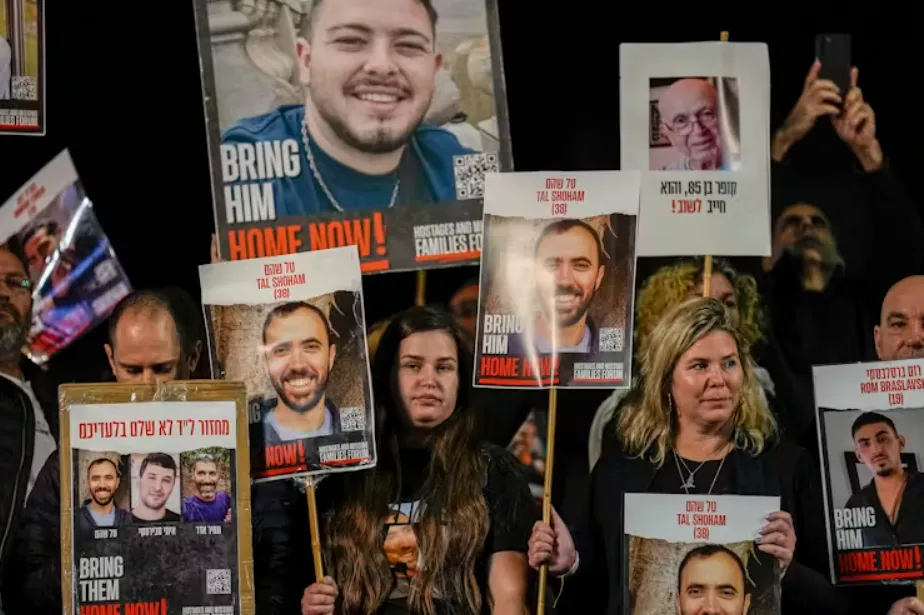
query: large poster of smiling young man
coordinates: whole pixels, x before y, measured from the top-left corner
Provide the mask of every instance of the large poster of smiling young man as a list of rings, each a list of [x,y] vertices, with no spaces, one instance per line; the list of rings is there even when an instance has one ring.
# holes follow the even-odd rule
[[[268,0],[255,6],[195,0],[220,254],[226,260],[265,257],[357,244],[365,273],[471,264],[480,256],[483,173],[510,170],[512,165],[495,0]]]

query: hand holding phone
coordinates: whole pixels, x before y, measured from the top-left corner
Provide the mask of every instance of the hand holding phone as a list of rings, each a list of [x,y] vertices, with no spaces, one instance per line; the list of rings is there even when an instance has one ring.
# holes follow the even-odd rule
[[[851,36],[847,34],[819,34],[816,38],[816,57],[821,65],[818,75],[818,79],[827,80],[833,82],[839,90],[840,97],[845,97],[850,89],[850,77],[852,68],[851,61]]]

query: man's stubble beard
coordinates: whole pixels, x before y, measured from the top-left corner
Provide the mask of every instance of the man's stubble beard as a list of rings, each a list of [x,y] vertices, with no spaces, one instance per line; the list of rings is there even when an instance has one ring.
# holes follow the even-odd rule
[[[545,318],[552,324],[558,328],[566,328],[574,325],[581,321],[589,311],[589,309],[595,295],[595,291],[588,296],[587,300],[581,303],[579,307],[572,316],[564,320],[560,320],[557,312],[554,308],[554,295],[552,301],[551,314],[544,309],[541,310]]]
[[[28,328],[14,308],[10,303],[0,304],[0,310],[8,311],[13,317],[11,320],[0,322],[0,359],[5,360],[15,360],[21,352],[28,335]]]
[[[318,381],[317,390],[305,403],[301,404],[296,403],[285,395],[283,383],[274,381],[272,383],[280,401],[292,411],[302,415],[307,413],[316,407],[326,392],[326,387],[328,380],[327,376],[322,377],[318,374]]]
[[[309,82],[308,90],[310,98],[322,119],[328,124],[335,135],[349,147],[368,154],[386,154],[394,152],[405,146],[422,123],[432,101],[433,93],[429,97],[415,121],[410,123],[407,129],[397,135],[390,135],[381,126],[376,129],[372,140],[363,138],[352,131],[347,122],[337,111],[336,105],[315,91]]]

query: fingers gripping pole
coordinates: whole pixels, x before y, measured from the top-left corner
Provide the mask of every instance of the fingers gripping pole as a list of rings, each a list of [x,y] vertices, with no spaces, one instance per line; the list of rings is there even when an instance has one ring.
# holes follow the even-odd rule
[[[549,392],[548,421],[546,443],[546,456],[542,512],[542,519],[544,523],[551,524],[552,516],[551,494],[552,490],[552,480],[554,464],[556,417],[557,417],[557,388],[552,387]],[[537,615],[545,615],[545,599],[548,574],[548,565],[543,565],[540,569],[538,596]]]

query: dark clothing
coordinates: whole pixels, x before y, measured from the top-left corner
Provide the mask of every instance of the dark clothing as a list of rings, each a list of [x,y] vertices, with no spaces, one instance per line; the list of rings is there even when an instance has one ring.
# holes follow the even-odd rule
[[[99,527],[89,511],[89,504],[84,504],[78,511],[76,516],[77,524],[77,531],[90,533]],[[132,524],[132,515],[129,511],[116,507],[114,508],[115,516],[112,526],[105,526],[110,527],[119,528],[128,526]]]
[[[829,221],[846,267],[837,270],[824,292],[806,292],[800,284],[800,265],[794,257],[784,253],[771,273],[761,281],[768,319],[768,346],[761,354],[761,363],[769,372],[776,386],[780,424],[788,438],[805,447],[817,461],[818,456],[812,376],[812,365],[850,363],[876,359],[872,330],[878,322],[881,303],[888,288],[903,277],[922,272],[924,233],[916,209],[888,165],[873,173],[855,172],[848,175],[806,177],[798,174],[785,163],[772,166],[774,220],[789,206],[798,203],[813,204],[823,211]]]
[[[4,583],[4,608],[8,615],[61,615],[59,455],[56,451],[50,456],[39,475],[22,517],[17,535],[16,566],[9,567]],[[289,540],[296,544],[310,544],[307,537],[307,505],[299,509],[292,503],[305,502],[289,480],[253,485],[251,494],[252,508],[254,575],[257,612],[268,615],[281,615],[292,611],[292,604],[297,605],[306,584],[286,595],[286,587],[292,587],[291,578],[296,567],[290,560],[304,554],[289,547]],[[156,523],[135,520],[135,523]]]
[[[490,527],[489,533],[476,563],[476,577],[483,599],[482,614],[490,615],[487,595],[490,556],[495,553],[507,551],[526,552],[533,524],[539,519],[538,511],[516,461],[507,451],[493,446],[485,446],[484,452],[487,462],[487,468],[483,493],[488,507]],[[403,526],[411,525],[412,533],[416,514],[420,512],[419,495],[423,486],[430,457],[427,449],[401,449],[402,479],[401,501],[392,505],[395,523],[387,526],[383,533],[387,540],[390,532],[404,532]],[[403,562],[395,566],[395,586],[390,598],[378,611],[378,615],[409,615],[406,602],[407,584],[401,575],[406,567]],[[439,599],[434,607],[436,615],[450,615],[457,611]],[[416,556],[422,556],[418,546]]]
[[[165,508],[165,513],[163,518],[154,520],[148,520],[140,518],[132,514],[132,522],[137,525],[155,525],[163,523],[175,523],[181,520],[180,514]]]
[[[828,563],[825,526],[816,471],[806,451],[783,440],[755,457],[734,449],[727,457],[724,465],[730,467],[727,494],[781,496],[781,509],[792,515],[797,541],[795,557],[782,582],[783,613],[807,612],[833,614],[847,613],[847,607],[826,578]],[[625,545],[623,503],[625,493],[651,493],[657,484],[663,485],[672,480],[669,471],[660,472],[648,459],[626,456],[619,450],[609,450],[601,457],[592,474],[589,505],[585,516],[577,522],[574,535],[580,556],[580,564],[573,582],[569,579],[565,584],[563,597],[568,603],[561,612],[602,613],[608,615],[622,615],[624,584],[622,570]],[[697,488],[707,491],[713,475],[704,468],[697,473]],[[678,476],[671,492],[683,493]],[[669,456],[664,465],[671,463]]]
[[[0,377],[0,575],[4,574],[7,569],[17,567],[9,563],[16,560],[9,557],[14,553],[16,532],[24,508],[27,488],[32,465],[35,436],[35,415],[32,401],[25,391],[6,378]],[[49,384],[41,371],[32,364],[24,361],[22,367],[25,380],[29,382],[42,409],[52,435],[57,443],[58,437],[58,407],[54,389]],[[3,593],[7,601],[3,608],[8,612],[13,612],[8,603],[13,599],[8,590]]]
[[[924,509],[924,476],[917,472],[912,472],[907,475],[905,488],[901,498],[896,524],[892,524],[878,497],[874,480],[857,493],[851,495],[844,508],[872,507],[875,512],[876,524],[872,527],[862,529],[863,547],[873,547],[896,546],[906,544],[924,544],[924,517],[920,514]]]

